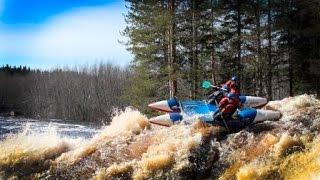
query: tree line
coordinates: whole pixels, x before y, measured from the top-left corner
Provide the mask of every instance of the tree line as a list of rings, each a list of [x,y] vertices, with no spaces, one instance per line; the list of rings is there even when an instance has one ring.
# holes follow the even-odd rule
[[[313,93],[320,94],[320,89],[318,81],[320,77],[320,1],[316,0],[169,0],[126,0],[127,13],[125,19],[127,25],[122,34],[128,38],[126,44],[128,49],[134,56],[129,68],[122,68],[108,64],[100,64],[70,68],[59,68],[49,71],[32,70],[26,67],[17,67],[3,66],[0,70],[0,112],[15,110],[14,111],[26,116],[40,118],[50,118],[84,120],[104,120],[111,116],[114,107],[123,107],[130,105],[147,113],[147,103],[173,97],[188,99],[203,98],[205,92],[201,88],[201,81],[210,79],[214,84],[219,84],[227,80],[233,75],[238,75],[241,85],[241,93],[266,97],[270,99],[277,99],[302,93]]]
[[[123,33],[129,39],[126,43],[128,50],[134,54],[134,59],[130,65],[134,75],[130,77],[130,82],[135,82],[131,88],[127,90],[126,94],[132,97],[132,104],[143,109],[149,102],[170,97],[189,98],[201,98],[204,93],[201,89],[202,80],[209,79],[216,84],[224,82],[233,75],[238,75],[240,80],[242,93],[247,94],[267,97],[271,99],[277,99],[301,93],[313,93],[320,94],[320,90],[318,80],[320,76],[319,72],[320,46],[320,1],[315,0],[185,0],[126,0],[126,5],[128,12],[125,16],[127,26]]]
[[[18,114],[39,119],[48,119],[52,118],[72,120],[95,121],[106,122],[113,113],[113,108],[121,108],[128,105],[127,101],[122,100],[123,90],[128,82],[127,80],[130,73],[126,68],[122,68],[108,64],[104,63],[87,66],[80,66],[72,68],[59,68],[49,71],[32,70],[26,67],[12,67],[7,65],[0,68],[0,112],[14,111]]]

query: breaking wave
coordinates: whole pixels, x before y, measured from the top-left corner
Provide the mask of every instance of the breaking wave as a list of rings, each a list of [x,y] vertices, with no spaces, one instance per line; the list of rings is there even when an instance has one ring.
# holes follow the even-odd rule
[[[197,120],[191,125],[180,124],[169,127],[162,127],[149,124],[147,117],[138,111],[128,108],[114,116],[110,125],[103,127],[100,132],[90,139],[60,137],[56,132],[57,130],[49,126],[45,132],[34,132],[27,127],[20,133],[10,135],[0,142],[0,179],[14,178],[45,179],[171,179],[200,179],[204,178],[217,179],[293,179],[320,178],[320,138],[318,134],[320,129],[320,101],[311,95],[302,95],[271,102],[264,108],[277,110],[281,112],[283,116],[279,121],[273,121],[256,124],[233,134],[229,134],[223,129],[209,126]]]

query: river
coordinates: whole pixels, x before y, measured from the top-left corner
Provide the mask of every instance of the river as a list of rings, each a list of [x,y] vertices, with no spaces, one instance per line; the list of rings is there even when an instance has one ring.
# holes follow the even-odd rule
[[[255,179],[320,179],[320,101],[311,95],[302,95],[268,103],[267,107],[281,112],[282,118],[277,121],[266,122],[253,125],[236,133],[228,134],[221,137],[221,128],[205,125],[196,119],[191,125],[182,123],[169,127],[162,127],[151,125],[145,115],[138,111],[129,108],[115,115],[108,126],[99,127],[74,121],[66,123],[60,120],[40,121],[30,119],[0,118],[0,130],[2,139],[0,143],[0,179],[140,179],[236,179],[240,180]]]
[[[18,133],[28,128],[28,130],[34,132],[39,133],[43,133],[48,130],[53,128],[60,137],[77,138],[83,138],[88,139],[93,137],[96,133],[100,131],[98,127],[94,124],[90,123],[75,121],[65,121],[56,119],[46,120],[39,120],[24,118],[2,117],[0,115],[0,140],[9,135]]]

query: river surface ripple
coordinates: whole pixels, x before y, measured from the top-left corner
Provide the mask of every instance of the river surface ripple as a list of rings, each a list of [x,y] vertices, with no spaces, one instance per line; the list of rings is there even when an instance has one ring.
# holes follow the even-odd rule
[[[92,124],[76,121],[65,121],[56,119],[46,120],[39,120],[23,118],[1,117],[0,115],[0,140],[1,140],[10,134],[14,134],[20,132],[27,127],[33,132],[42,133],[50,128],[51,129],[55,129],[58,135],[62,137],[77,138],[81,137],[82,138],[92,138],[96,133],[100,131],[98,127]]]

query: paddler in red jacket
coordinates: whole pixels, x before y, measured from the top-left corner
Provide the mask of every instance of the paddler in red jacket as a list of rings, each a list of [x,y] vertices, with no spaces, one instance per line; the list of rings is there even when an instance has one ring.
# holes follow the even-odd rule
[[[215,114],[214,120],[215,119],[219,120],[221,118],[227,120],[231,119],[234,112],[237,110],[239,102],[237,95],[236,95],[233,93],[228,93],[228,95],[222,99],[219,103],[219,106]]]
[[[238,96],[240,95],[240,87],[239,85],[237,76],[234,76],[230,79],[232,80],[227,81],[226,83],[222,85],[222,88],[227,90],[229,92],[227,93],[232,93]]]
[[[231,119],[233,114],[237,109],[239,105],[240,101],[239,97],[240,93],[240,89],[237,76],[233,76],[231,79],[224,84],[223,83],[222,88],[226,90],[228,94],[224,98],[223,97],[219,103],[219,106],[217,110],[214,114],[214,119],[218,120],[222,118],[227,120]]]

